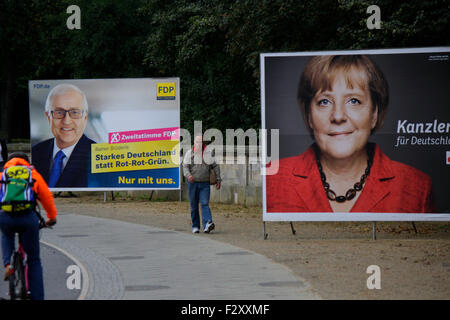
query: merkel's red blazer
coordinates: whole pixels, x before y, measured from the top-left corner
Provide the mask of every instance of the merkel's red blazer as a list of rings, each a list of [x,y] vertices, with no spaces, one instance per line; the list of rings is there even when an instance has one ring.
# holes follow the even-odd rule
[[[412,167],[396,161],[391,160],[383,153],[379,147],[375,145],[375,152],[370,174],[359,197],[350,212],[380,212],[403,213],[421,213],[436,212],[432,194],[432,183],[430,177],[424,173]],[[298,156],[282,159],[270,165],[280,165],[277,175],[266,175],[266,188],[267,212],[333,212],[323,187],[315,158],[314,150],[311,146],[307,151]]]

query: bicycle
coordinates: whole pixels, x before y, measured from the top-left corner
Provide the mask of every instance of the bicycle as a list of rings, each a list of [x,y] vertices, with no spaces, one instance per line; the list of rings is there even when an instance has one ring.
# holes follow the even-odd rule
[[[28,274],[27,256],[25,251],[21,242],[21,237],[19,232],[16,232],[17,244],[18,242],[17,248],[13,253],[11,261],[11,266],[13,267],[14,273],[8,277],[9,285],[9,294],[10,300],[31,300],[31,293],[29,289]],[[37,204],[35,211],[38,217],[39,221],[39,229],[46,228],[52,229],[52,226],[47,226],[44,219],[40,213],[40,208]]]

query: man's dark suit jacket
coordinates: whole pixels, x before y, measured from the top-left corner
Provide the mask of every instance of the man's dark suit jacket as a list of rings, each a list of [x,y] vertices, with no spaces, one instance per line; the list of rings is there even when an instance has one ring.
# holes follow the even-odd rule
[[[58,181],[55,186],[55,188],[61,188],[65,187],[70,188],[88,187],[88,171],[90,167],[91,144],[96,142],[83,135],[78,142],[73,151]],[[52,162],[54,138],[52,138],[35,145],[32,149],[32,164],[45,180],[48,184],[50,173],[50,166]]]
[[[4,139],[0,139],[1,147],[2,148],[1,152],[3,159],[4,162],[6,162],[8,157],[8,154],[6,140]]]

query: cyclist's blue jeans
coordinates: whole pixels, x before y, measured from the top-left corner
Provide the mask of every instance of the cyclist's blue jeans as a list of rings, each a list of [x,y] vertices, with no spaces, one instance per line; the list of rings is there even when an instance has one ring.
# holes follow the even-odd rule
[[[200,202],[202,213],[202,219],[203,227],[205,227],[208,222],[212,222],[212,217],[211,212],[209,207],[210,191],[210,186],[209,182],[196,182],[192,183],[188,182],[188,190],[190,207],[192,223],[192,227],[200,228],[199,206],[199,202]]]
[[[35,212],[31,211],[26,213],[14,214],[6,213],[0,210],[0,227],[2,234],[1,243],[3,259],[3,265],[5,266],[10,263],[11,257],[13,253],[15,244],[15,232],[19,231],[22,237],[22,244],[27,255],[28,271],[28,278],[31,294],[31,298],[34,300],[44,300],[43,272],[40,257],[39,230],[39,221]]]

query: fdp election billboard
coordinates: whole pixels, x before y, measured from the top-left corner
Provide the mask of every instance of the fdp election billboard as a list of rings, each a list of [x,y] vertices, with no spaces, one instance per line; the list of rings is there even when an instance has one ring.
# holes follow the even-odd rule
[[[263,221],[329,221],[450,220],[450,122],[450,47],[435,48],[310,52],[261,54],[261,91],[262,129],[279,130],[279,141],[267,140],[267,153],[280,156],[265,159],[268,164],[263,171]]]
[[[179,78],[143,78],[141,79],[117,79],[37,80],[29,81],[30,129],[32,152],[32,163],[45,179],[51,189],[55,191],[96,190],[180,189],[179,152],[180,108],[180,95]]]

